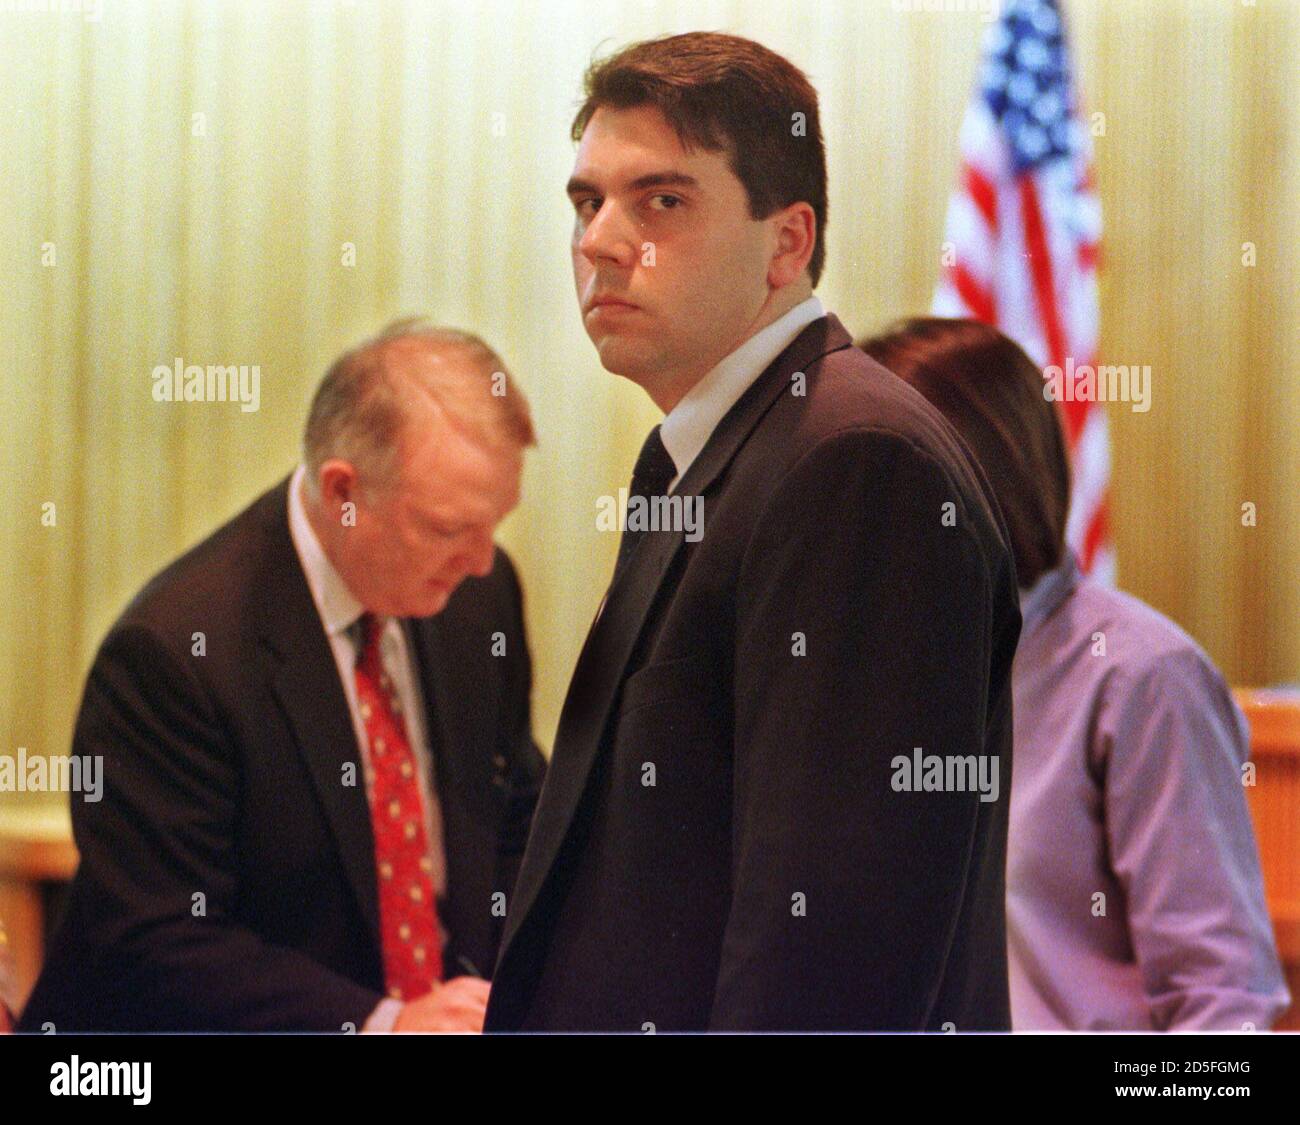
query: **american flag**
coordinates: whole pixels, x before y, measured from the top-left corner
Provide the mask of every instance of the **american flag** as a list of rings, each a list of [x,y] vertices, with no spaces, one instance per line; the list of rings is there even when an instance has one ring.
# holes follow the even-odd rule
[[[1004,0],[1000,17],[986,32],[977,90],[960,129],[961,171],[947,214],[943,270],[933,302],[936,315],[973,317],[994,325],[1018,342],[1039,367],[1095,365],[1098,333],[1097,270],[1102,219],[1091,168],[1091,137],[1080,116],[1060,8],[1056,0]],[[1066,537],[1084,569],[1106,581],[1114,581],[1114,556],[1108,528],[1109,443],[1104,403],[1062,401],[1060,405],[1072,463],[1073,487]]]

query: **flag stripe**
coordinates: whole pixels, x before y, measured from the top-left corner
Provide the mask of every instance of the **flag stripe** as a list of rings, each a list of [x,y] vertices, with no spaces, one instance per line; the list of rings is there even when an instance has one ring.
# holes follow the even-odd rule
[[[1089,522],[1084,535],[1081,563],[1085,569],[1091,569],[1097,553],[1109,537],[1109,495],[1103,495]]]
[[[951,269],[950,273],[953,283],[965,306],[975,318],[988,323],[997,323],[996,305],[991,292],[975,280],[967,267],[959,261]]]
[[[1018,180],[1019,197],[1030,271],[1033,282],[1038,314],[1046,336],[1049,360],[1053,364],[1064,367],[1067,354],[1055,296],[1051,260],[1035,183],[1031,177],[1022,175]]]
[[[997,190],[993,182],[972,164],[963,161],[962,170],[965,181],[966,190],[991,229],[996,233],[998,226],[997,203]]]
[[[935,290],[933,309],[938,316],[971,316],[995,325],[1017,342],[1040,368],[1095,367],[1098,350],[1097,272],[1101,261],[1101,218],[1091,161],[1091,135],[1083,125],[1074,87],[1059,0],[1002,0],[1000,16],[985,34],[979,80],[959,134],[961,159],[945,227],[944,265]],[[1066,538],[1085,568],[1109,577],[1113,571],[1108,500],[1110,484],[1108,425],[1104,405],[1077,396],[1074,380],[1062,380],[1059,415],[1071,462],[1072,488]]]

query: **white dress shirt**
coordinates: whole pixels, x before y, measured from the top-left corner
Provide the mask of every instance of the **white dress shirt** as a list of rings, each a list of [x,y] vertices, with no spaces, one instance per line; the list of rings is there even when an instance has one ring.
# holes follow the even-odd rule
[[[669,492],[674,489],[706,444],[720,421],[762,373],[807,325],[826,315],[820,300],[813,295],[749,338],[702,377],[668,414],[661,425],[660,436],[677,470],[677,475],[669,485]]]
[[[354,627],[366,608],[356,599],[326,555],[306,515],[300,490],[304,486],[305,466],[299,465],[289,484],[288,511],[290,533],[320,619],[331,648],[348,706],[359,751],[369,808],[373,779],[367,736],[357,697],[355,670],[358,655]],[[426,737],[423,698],[402,625],[397,618],[385,618],[380,640],[381,660],[400,701],[407,737],[415,758],[435,893],[440,899],[446,894],[446,863],[440,811],[433,783],[433,761]],[[401,1006],[400,1001],[389,999],[382,1002],[362,1030],[389,1030]]]
[[[814,294],[752,336],[725,357],[699,380],[665,417],[660,426],[660,437],[677,471],[667,490],[672,492],[703,449],[721,420],[763,372],[806,326],[826,314],[820,301]],[[596,620],[602,616],[608,597],[607,591],[596,611]]]

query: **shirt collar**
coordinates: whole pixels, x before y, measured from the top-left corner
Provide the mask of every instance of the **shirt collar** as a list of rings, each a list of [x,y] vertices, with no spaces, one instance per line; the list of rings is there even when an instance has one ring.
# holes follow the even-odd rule
[[[291,536],[318,612],[327,634],[332,637],[351,628],[364,611],[364,606],[355,597],[326,555],[307,516],[300,491],[304,484],[306,469],[300,463],[290,480],[288,492],[288,513]]]
[[[678,472],[671,488],[679,481],[702,450],[719,422],[750,386],[807,325],[825,315],[821,301],[813,295],[749,338],[702,377],[669,413],[661,425],[660,436]]]
[[[1051,615],[1074,590],[1083,578],[1073,551],[1066,547],[1064,560],[1055,569],[1042,573],[1032,587],[1020,591],[1020,604],[1022,619],[1022,636]]]

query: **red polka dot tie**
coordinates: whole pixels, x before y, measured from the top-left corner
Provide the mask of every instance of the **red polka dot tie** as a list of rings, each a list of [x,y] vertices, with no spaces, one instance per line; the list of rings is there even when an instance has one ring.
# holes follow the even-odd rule
[[[409,1001],[429,992],[442,975],[439,927],[423,808],[413,752],[409,743],[397,693],[383,666],[379,647],[384,620],[366,612],[361,619],[361,650],[355,670],[358,702],[367,737],[371,775],[371,813],[377,869],[383,963],[388,995]]]

